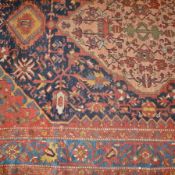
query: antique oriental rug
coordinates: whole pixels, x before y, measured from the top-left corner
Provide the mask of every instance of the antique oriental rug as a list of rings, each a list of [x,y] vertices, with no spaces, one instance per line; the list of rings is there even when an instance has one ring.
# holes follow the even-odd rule
[[[0,0],[0,175],[175,175],[175,0],[35,0],[31,1],[19,0]]]

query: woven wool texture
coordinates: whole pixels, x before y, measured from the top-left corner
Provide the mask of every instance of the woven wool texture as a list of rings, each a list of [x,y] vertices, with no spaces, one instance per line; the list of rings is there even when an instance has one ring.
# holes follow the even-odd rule
[[[175,0],[27,0],[0,0],[0,175],[175,175]]]

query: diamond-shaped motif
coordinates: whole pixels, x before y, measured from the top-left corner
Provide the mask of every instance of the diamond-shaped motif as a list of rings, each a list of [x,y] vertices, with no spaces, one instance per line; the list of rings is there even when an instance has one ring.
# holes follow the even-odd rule
[[[9,17],[7,25],[9,31],[16,41],[19,46],[23,49],[25,49],[30,46],[40,37],[41,37],[44,31],[45,22],[45,18],[43,14],[37,6],[28,2],[26,2],[13,14]]]

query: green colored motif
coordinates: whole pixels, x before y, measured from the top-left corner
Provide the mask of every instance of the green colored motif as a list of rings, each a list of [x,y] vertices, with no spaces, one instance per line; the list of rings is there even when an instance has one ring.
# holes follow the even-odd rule
[[[158,28],[157,26],[152,26],[149,30],[146,24],[142,22],[138,24],[137,28],[133,28],[135,27],[131,24],[128,25],[126,29],[125,27],[125,31],[129,36],[134,37],[135,33],[136,33],[139,39],[143,41],[147,40],[149,37],[150,34],[154,39],[159,39],[159,37],[162,33]]]

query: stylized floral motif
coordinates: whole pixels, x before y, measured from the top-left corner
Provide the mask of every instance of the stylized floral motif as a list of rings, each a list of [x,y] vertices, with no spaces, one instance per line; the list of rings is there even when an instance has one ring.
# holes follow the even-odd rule
[[[101,62],[108,72],[111,72],[123,77],[133,86],[141,91],[150,92],[155,92],[161,89],[162,85],[167,82],[171,77],[175,78],[173,73],[175,67],[167,60],[172,60],[174,57],[174,51],[170,48],[168,54],[165,54],[165,47],[171,48],[175,44],[172,39],[175,35],[171,26],[172,19],[167,17],[166,4],[163,8],[162,14],[159,13],[160,3],[159,1],[148,1],[146,4],[142,2],[116,1],[102,3],[99,1],[93,1],[93,3],[88,3],[72,15],[60,22],[60,29],[74,39],[76,43],[77,43],[91,55]],[[169,7],[169,16],[174,13],[173,9]],[[94,7],[98,4],[98,8]],[[170,21],[167,23],[163,21]],[[65,27],[65,23],[68,27]]]
[[[140,0],[136,1],[132,0],[42,0],[27,1],[13,0],[7,1],[1,0],[0,5],[0,57],[0,168],[0,174],[6,174],[13,175],[17,174],[64,175],[72,174],[83,175],[108,175],[112,174],[127,175],[169,175],[175,172],[175,148],[174,144],[175,136],[175,89],[174,74],[175,70],[174,29],[175,25],[174,18],[174,0]]]
[[[96,102],[92,102],[90,103],[89,103],[85,106],[87,106],[87,110],[88,109],[92,112],[97,112],[104,113],[105,107],[108,105],[106,103]]]
[[[143,103],[142,106],[142,114],[147,117],[154,117],[156,114],[156,105],[152,102],[148,102],[150,101]]]
[[[19,141],[20,149],[23,150],[25,149],[25,155],[21,156],[23,153],[16,147],[11,147],[9,152],[4,154],[8,154],[8,157],[2,159],[1,164],[8,164],[15,159],[20,164],[22,163],[27,164],[32,163],[39,166],[57,166],[65,164],[70,167],[73,163],[75,167],[81,164],[89,164],[90,167],[99,167],[103,168],[103,164],[107,168],[113,167],[117,167],[117,165],[129,166],[131,163],[133,168],[136,168],[140,166],[146,167],[151,165],[151,168],[156,168],[158,165],[161,169],[166,167],[167,169],[170,165],[174,166],[174,162],[175,156],[171,154],[174,150],[172,142],[164,143],[149,143],[135,142],[125,141],[124,143],[108,140],[109,141],[103,140],[100,141],[96,140],[80,140],[72,140],[68,139],[64,140],[64,145],[62,140],[58,139],[54,139],[55,144],[51,139],[47,139],[44,141],[38,141],[38,142],[31,140],[25,143],[24,144],[24,140]],[[1,146],[8,148],[5,143],[1,143]],[[7,145],[14,145],[10,140]],[[40,160],[37,159],[40,157]],[[88,143],[88,145],[84,146]],[[60,145],[60,147],[57,146]]]
[[[102,1],[84,2],[82,8],[77,8],[82,5],[79,2],[69,1],[67,6],[63,3],[53,2],[52,14],[59,14],[55,16],[48,13],[51,2],[44,2],[49,5],[47,7],[40,2],[36,3],[29,2],[21,3],[14,13],[9,14],[5,9],[3,12],[7,17],[8,21],[6,25],[8,31],[2,28],[4,34],[0,36],[4,47],[8,46],[7,51],[1,48],[2,53],[6,53],[1,64],[3,68],[9,75],[14,77],[16,82],[30,98],[34,99],[38,106],[51,121],[64,122],[68,122],[75,118],[82,120],[88,117],[92,122],[97,116],[101,120],[107,117],[112,119],[117,116],[121,119],[126,118],[130,120],[136,119],[138,120],[142,119],[146,121],[154,119],[157,123],[160,120],[174,119],[172,111],[174,111],[172,98],[173,94],[163,84],[173,77],[173,46],[173,42],[169,37],[174,37],[174,32],[169,28],[160,27],[157,22],[154,22],[155,9],[149,4],[138,3],[113,1],[109,3],[105,0]],[[24,110],[21,114],[24,119],[17,119],[18,124],[25,123],[27,115]],[[156,96],[148,95],[141,96],[144,90],[144,93],[154,91],[156,92]],[[125,22],[127,10],[129,10],[128,19],[130,23]],[[148,19],[152,19],[154,24],[148,25]],[[148,108],[146,101],[155,105]],[[25,42],[21,43],[25,38],[26,35],[30,37]],[[72,11],[67,19],[64,18],[68,13],[68,11]],[[133,17],[137,13],[138,20],[134,21]],[[165,37],[169,38],[169,44],[166,44]],[[64,27],[65,36],[60,33]],[[159,24],[163,23],[164,19],[159,19]],[[162,12],[165,17],[165,4]],[[7,39],[9,35],[13,35],[11,39]],[[14,111],[14,107],[10,107],[10,111]],[[42,28],[41,34],[36,33]],[[20,36],[13,32],[20,32]],[[173,88],[175,83],[171,82]],[[170,21],[169,25],[173,20],[167,19]],[[9,6],[10,10],[13,3]],[[35,36],[38,41],[34,40]],[[75,40],[78,44],[73,43]],[[169,10],[173,13],[173,9]],[[13,30],[16,25],[18,26]]]
[[[106,77],[100,72],[93,72],[95,73],[91,73],[87,76],[87,80],[85,80],[85,84],[86,83],[91,87],[95,89],[102,89],[104,87],[109,85],[110,83],[109,79]]]
[[[17,61],[17,63],[15,63],[15,69],[14,76],[21,81],[32,80],[32,79],[34,76],[34,72],[33,67],[34,69],[35,64],[32,59],[22,58],[22,59]]]
[[[78,147],[74,149],[73,153],[74,157],[78,160],[76,161],[85,161],[87,159],[88,155],[88,151],[84,145],[78,145]]]
[[[16,144],[11,144],[13,145],[8,145],[6,148],[5,152],[8,158],[12,160],[16,159],[20,152],[19,146]]]

